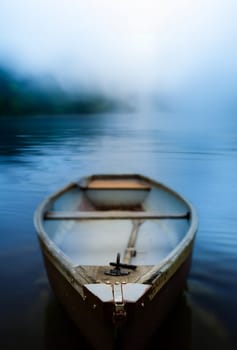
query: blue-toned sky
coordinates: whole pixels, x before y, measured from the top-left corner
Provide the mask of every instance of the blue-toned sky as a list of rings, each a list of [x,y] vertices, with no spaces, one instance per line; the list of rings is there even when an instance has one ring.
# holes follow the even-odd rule
[[[236,22],[237,10],[236,0],[121,0],[117,1],[101,0],[1,0],[0,7],[0,61],[11,62],[16,69],[34,74],[51,73],[65,87],[75,87],[78,83],[90,86],[96,85],[105,91],[125,94],[134,92],[142,95],[158,92],[164,92],[170,95],[183,91],[213,91],[214,97],[229,95],[231,90],[237,88],[237,26]]]

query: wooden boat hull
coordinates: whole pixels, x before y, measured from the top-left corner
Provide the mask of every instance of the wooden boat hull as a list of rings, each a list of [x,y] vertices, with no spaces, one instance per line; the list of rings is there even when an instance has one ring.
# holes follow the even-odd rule
[[[100,305],[99,310],[92,309],[95,302],[92,297],[87,304],[80,295],[64,277],[45,254],[44,259],[48,277],[52,289],[72,320],[74,321],[90,344],[96,349],[114,350],[118,345],[125,350],[135,347],[138,349],[146,349],[146,344],[157,329],[166,317],[185,287],[191,263],[191,252],[177,271],[150,302],[146,300],[146,308],[140,305],[134,304],[127,305],[128,309],[129,318],[126,324],[116,334],[112,322],[108,322],[113,312],[112,305]]]
[[[64,306],[68,313],[94,348],[99,349],[111,350],[118,347],[126,349],[136,346],[137,349],[144,349],[148,340],[167,315],[185,286],[191,263],[192,251],[197,225],[197,219],[193,207],[185,201],[185,205],[189,208],[188,218],[189,226],[188,232],[175,249],[158,265],[140,265],[129,276],[105,276],[104,271],[108,270],[110,266],[88,266],[84,265],[74,266],[69,262],[51,240],[45,234],[42,219],[55,219],[51,213],[49,204],[57,198],[64,190],[52,196],[41,206],[36,214],[35,220],[49,281],[55,294]],[[71,220],[73,214],[61,213],[65,220]],[[104,213],[99,213],[99,220],[105,220],[100,217]],[[149,183],[149,179],[141,177]],[[174,194],[183,200],[178,194]],[[152,216],[149,212],[147,217]],[[172,220],[171,215],[168,220]],[[126,217],[127,213],[122,215]]]

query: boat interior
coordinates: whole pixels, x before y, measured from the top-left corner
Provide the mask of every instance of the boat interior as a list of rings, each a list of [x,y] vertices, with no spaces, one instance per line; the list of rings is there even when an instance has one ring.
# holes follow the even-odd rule
[[[45,232],[64,254],[73,265],[107,265],[116,258],[118,252],[123,263],[138,265],[156,265],[168,255],[181,241],[185,236],[190,226],[190,207],[181,197],[161,184],[154,183],[138,176],[107,176],[89,177],[71,185],[55,195],[51,197],[45,208],[42,224]]]

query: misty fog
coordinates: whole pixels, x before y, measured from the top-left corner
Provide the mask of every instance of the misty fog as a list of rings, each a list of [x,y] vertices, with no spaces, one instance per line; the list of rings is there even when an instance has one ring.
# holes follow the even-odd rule
[[[70,0],[66,1],[26,0],[2,0],[0,7],[0,64],[12,67],[15,72],[36,77],[51,76],[63,90],[68,92],[95,90],[107,95],[119,98],[131,96],[140,104],[158,99],[158,104],[161,99],[165,99],[165,105],[175,109],[200,110],[211,108],[227,110],[235,107],[237,82],[236,41],[237,30],[234,20],[237,6],[234,0],[203,0],[199,1],[189,0],[168,0],[164,1],[142,0],[122,0],[118,2],[106,0],[98,1],[94,0],[82,1]]]

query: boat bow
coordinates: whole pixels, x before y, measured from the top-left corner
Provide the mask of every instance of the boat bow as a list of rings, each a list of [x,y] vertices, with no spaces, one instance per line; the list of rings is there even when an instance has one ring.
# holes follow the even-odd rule
[[[144,306],[143,298],[151,287],[152,286],[138,283],[134,283],[118,282],[112,283],[108,281],[107,283],[89,284],[84,285],[84,300],[88,303],[88,307],[94,309],[101,308],[101,305],[108,305],[113,314],[107,316],[106,318],[112,319],[114,326],[119,326],[125,322],[126,322],[128,304],[140,303],[140,307],[143,308]],[[105,311],[108,308],[104,307]]]

